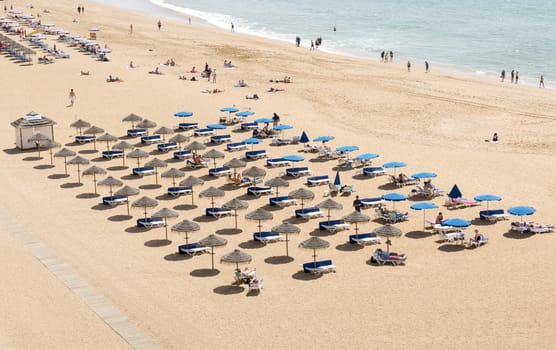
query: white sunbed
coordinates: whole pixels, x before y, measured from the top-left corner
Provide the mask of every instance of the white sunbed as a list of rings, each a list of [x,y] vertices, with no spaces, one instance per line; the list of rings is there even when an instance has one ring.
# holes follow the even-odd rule
[[[263,288],[263,279],[259,279],[261,280],[252,281],[254,282],[249,283],[249,291],[253,291],[260,292]]]
[[[440,232],[439,235],[440,239],[443,240],[450,242],[455,242],[453,241],[459,240],[463,241],[465,237],[465,235],[463,231],[456,231],[454,232]]]
[[[349,236],[349,241],[357,244],[362,245],[380,244],[382,242],[381,241],[380,237],[370,233],[365,233],[356,235],[354,234]]]
[[[320,225],[326,230],[332,233],[334,233],[340,231],[349,229],[349,224],[345,223],[335,223],[328,225],[329,224],[324,224]]]
[[[479,247],[487,243],[489,239],[487,237],[481,236],[482,237],[478,240],[477,241],[474,237],[469,239],[469,242],[467,243],[469,247],[475,247],[473,248]]]
[[[281,158],[278,158],[274,159],[269,159],[267,160],[267,164],[269,167],[273,167],[288,166],[291,164],[291,161]]]

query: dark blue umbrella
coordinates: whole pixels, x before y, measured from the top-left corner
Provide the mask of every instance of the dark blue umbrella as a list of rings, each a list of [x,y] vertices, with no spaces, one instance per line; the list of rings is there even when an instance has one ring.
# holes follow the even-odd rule
[[[271,123],[274,121],[270,118],[258,118],[253,121],[256,123]]]
[[[382,199],[393,202],[393,209],[395,205],[395,202],[399,201],[403,201],[407,199],[407,198],[405,195],[393,192],[391,193],[383,194]]]
[[[293,128],[293,126],[285,124],[281,124],[276,126],[275,125],[274,130],[279,131],[291,129]]]
[[[303,131],[300,138],[299,142],[302,143],[308,143],[310,141],[305,131]]]
[[[345,153],[359,150],[359,147],[355,146],[342,146],[335,149],[337,150],[335,151],[339,152],[343,152]]]
[[[420,173],[416,173],[412,175],[411,176],[411,177],[419,179],[429,178],[433,178],[437,176],[437,174],[433,172],[418,172]]]
[[[330,136],[326,135],[328,136],[319,136],[314,139],[313,138],[313,142],[327,142],[335,139],[335,137],[334,136]]]
[[[239,117],[247,117],[255,114],[255,112],[249,111],[243,111],[235,113],[236,116]]]
[[[184,111],[181,111],[174,113],[174,116],[179,117],[189,117],[193,116],[193,112]]]
[[[287,155],[281,158],[293,162],[299,162],[304,160],[305,158],[303,156],[297,155]]]
[[[474,199],[475,200],[480,202],[485,201],[487,202],[487,211],[489,208],[489,202],[492,201],[500,201],[502,198],[496,195],[488,194],[483,194],[481,195],[475,196]]]
[[[448,197],[452,199],[457,198],[462,198],[463,195],[462,194],[457,185],[456,183],[448,194]]]
[[[334,185],[337,187],[341,186],[341,181],[339,171],[337,171],[336,174],[334,181]]]
[[[223,112],[234,113],[239,111],[239,109],[235,107],[225,107],[220,109],[220,112]]]
[[[462,228],[470,226],[471,224],[470,222],[464,219],[458,218],[451,218],[442,221],[442,225],[447,226]]]
[[[226,129],[226,125],[220,124],[209,124],[208,123],[207,128],[214,129]]]
[[[378,156],[380,155],[373,153],[363,153],[365,154],[361,154],[355,157],[355,160],[361,161],[368,160],[376,158],[380,157]]]
[[[532,207],[526,206],[516,206],[508,209],[508,213],[513,214],[511,215],[519,216],[521,217],[521,221],[523,221],[523,216],[526,216],[531,215],[536,212],[536,209]]]
[[[426,227],[426,217],[425,219],[426,210],[438,208],[438,207],[436,204],[428,202],[419,202],[421,203],[416,203],[410,206],[411,209],[416,210],[422,210],[423,212],[424,227]]]

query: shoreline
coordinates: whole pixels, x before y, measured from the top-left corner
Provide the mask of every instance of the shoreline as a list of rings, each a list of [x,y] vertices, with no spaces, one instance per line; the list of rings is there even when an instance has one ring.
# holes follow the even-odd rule
[[[91,2],[134,12],[135,11],[156,18],[156,14],[149,13],[146,9],[156,9],[165,17],[169,19],[178,21],[184,24],[188,24],[188,17],[195,20],[191,24],[228,32],[226,27],[210,23],[206,20],[195,16],[196,9],[190,15],[185,8],[170,4],[160,4],[154,3],[148,0],[141,0],[138,5],[132,0],[131,4],[123,5],[115,5],[106,0],[87,0]],[[479,67],[466,67],[444,62],[439,63],[434,61],[428,60],[432,70],[441,74],[461,76],[485,82],[500,82],[500,71],[489,71]],[[380,62],[380,52],[376,52],[376,57],[360,53],[344,51],[323,47],[318,50],[329,54],[372,62]],[[294,46],[294,37],[290,39],[282,38],[265,33],[253,31],[244,31],[235,29],[237,33],[254,37],[287,44]],[[396,62],[393,64],[403,70],[406,66],[407,61],[411,61],[412,65],[412,70],[424,71],[424,63],[426,59],[421,59],[417,64],[414,57],[405,56],[396,52]],[[535,77],[528,75],[522,75],[519,80],[521,85],[538,88],[539,84],[539,76]],[[546,81],[546,74],[545,77],[545,89],[552,90],[556,89],[556,82]],[[506,71],[507,78],[505,84],[511,84],[509,78],[511,69]],[[308,44],[303,47],[303,43],[301,48],[309,50]]]

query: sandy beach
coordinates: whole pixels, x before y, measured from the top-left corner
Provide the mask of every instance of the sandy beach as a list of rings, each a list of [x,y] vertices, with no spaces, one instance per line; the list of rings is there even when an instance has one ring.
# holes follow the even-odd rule
[[[255,112],[254,118],[280,115],[282,123],[294,126],[283,137],[333,135],[332,148],[348,145],[360,147],[354,154],[379,153],[374,166],[395,160],[407,163],[403,173],[436,172],[435,185],[448,192],[456,183],[467,199],[485,193],[500,195],[503,201],[490,203],[491,209],[525,205],[536,207],[536,213],[525,219],[555,225],[556,189],[556,96],[553,90],[489,81],[416,67],[409,74],[405,66],[332,55],[253,37],[162,19],[161,31],[157,27],[157,18],[85,2],[86,14],[77,16],[77,1],[37,1],[30,10],[26,1],[13,1],[14,8],[41,15],[41,21],[86,37],[89,28],[98,27],[97,42],[111,49],[110,62],[102,62],[48,36],[48,41],[72,56],[49,64],[38,64],[39,51],[31,65],[20,65],[0,55],[2,119],[0,159],[3,163],[0,218],[9,217],[118,309],[140,333],[161,349],[199,347],[232,349],[237,347],[327,349],[367,348],[376,344],[387,349],[470,349],[551,349],[556,339],[555,295],[556,283],[552,266],[556,261],[554,233],[526,235],[509,232],[510,223],[519,217],[491,224],[477,219],[484,206],[452,210],[444,207],[445,195],[430,200],[441,208],[427,211],[427,219],[433,220],[437,213],[472,221],[467,237],[477,228],[490,239],[487,245],[470,250],[457,243],[442,243],[423,227],[423,212],[409,209],[415,199],[395,203],[396,209],[410,214],[409,220],[395,224],[404,234],[392,240],[391,250],[408,255],[405,266],[375,266],[367,263],[376,246],[354,247],[347,242],[354,229],[328,234],[318,231],[318,220],[291,219],[296,207],[268,208],[268,196],[246,196],[246,188],[229,186],[225,177],[209,178],[207,169],[187,170],[184,161],[172,161],[172,153],[158,153],[155,145],[137,147],[151,154],[142,163],[155,157],[168,161],[168,169],[174,167],[206,181],[195,189],[194,207],[189,196],[175,198],[164,195],[172,179],[148,176],[130,176],[135,159],[127,159],[123,170],[121,160],[103,160],[91,144],[77,145],[71,123],[81,118],[134,145],[140,140],[126,137],[130,124],[121,120],[131,112],[174,130],[182,120],[173,116],[176,111],[191,111],[201,126],[219,121],[221,107],[230,106]],[[15,234],[12,226],[5,219],[0,222],[4,286],[0,290],[3,320],[0,324],[0,349],[65,348],[116,349],[133,347],[46,267]],[[227,246],[214,248],[217,274],[210,275],[211,260],[208,254],[191,258],[176,254],[178,245],[184,243],[183,235],[169,232],[171,243],[164,241],[164,228],[138,229],[134,222],[144,214],[141,208],[132,208],[128,219],[125,206],[102,206],[101,198],[108,195],[108,187],[98,187],[99,196],[94,196],[93,178],[85,175],[77,186],[77,167],[68,165],[69,177],[64,177],[63,159],[55,158],[51,168],[48,152],[17,151],[11,122],[34,110],[56,121],[55,140],[91,162],[80,169],[95,165],[107,170],[108,174],[141,191],[138,197],[147,196],[159,201],[149,214],[165,207],[179,212],[179,217],[168,220],[169,227],[185,219],[199,223],[202,230],[188,234],[192,242],[215,233],[228,241]],[[387,176],[357,177],[357,169],[340,170],[342,182],[354,186],[355,194],[332,197],[344,207],[331,213],[334,220],[352,212],[354,196],[377,197],[392,191],[408,195],[412,187],[390,187]],[[275,218],[261,223],[266,231],[287,219],[301,228],[300,234],[290,236],[289,253],[294,260],[284,263],[285,243],[257,244],[251,239],[259,223],[243,217],[260,207],[270,210]],[[249,265],[266,284],[259,295],[233,285],[235,265],[220,264],[221,256],[238,248],[254,257]],[[238,213],[240,233],[230,234],[234,218],[209,219],[203,216],[211,198],[199,198],[198,193],[211,186],[225,189],[226,196],[214,199],[217,206],[236,197],[248,202],[249,208]],[[299,165],[309,167],[313,175],[335,176],[339,160],[320,160],[318,154],[302,153],[303,144],[272,146],[267,138],[256,149],[266,149],[272,158],[294,154],[306,157]],[[329,248],[317,251],[318,259],[332,258],[338,271],[317,277],[301,272],[300,264],[312,261],[313,250],[298,248],[298,243],[316,235],[331,243]],[[194,66],[201,72],[206,63],[217,71],[217,82],[179,80]],[[266,168],[264,159],[247,163],[266,169],[265,180],[283,175],[285,168]],[[289,187],[280,189],[281,195],[306,186],[305,177],[288,179]],[[325,200],[325,186],[311,187],[316,197],[305,205],[313,206]],[[245,153],[225,151],[226,145],[207,146],[226,153],[219,164]],[[360,232],[370,232],[384,223],[375,221],[359,224]],[[252,136],[227,127],[234,143]],[[77,94],[74,106],[68,106],[70,88]],[[293,80],[290,84],[268,82],[286,76]],[[497,144],[487,142],[496,131],[501,139]],[[224,60],[231,60],[236,67],[231,70],[223,67]],[[109,75],[120,77],[122,82],[106,83]],[[160,66],[170,58],[177,62],[174,67]],[[240,80],[247,82],[247,88],[233,87]],[[96,142],[98,151],[106,150],[106,143]],[[245,96],[257,93],[259,100],[247,100]],[[362,211],[374,219],[374,208]],[[157,67],[164,75],[147,74]],[[205,90],[221,89],[221,93],[201,93]],[[285,91],[268,92],[271,86]]]

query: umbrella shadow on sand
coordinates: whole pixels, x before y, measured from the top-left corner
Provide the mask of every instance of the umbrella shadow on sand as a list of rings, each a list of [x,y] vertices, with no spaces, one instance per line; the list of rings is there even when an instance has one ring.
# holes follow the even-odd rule
[[[143,227],[139,227],[136,225],[134,225],[125,229],[125,232],[130,233],[144,233],[149,231],[149,229]]]
[[[256,249],[260,248],[265,247],[265,244],[252,240],[247,240],[249,241],[242,242],[238,244],[239,247],[245,249]]]
[[[158,189],[162,187],[162,185],[158,184],[145,184],[147,185],[143,185],[139,186],[139,189],[145,190]]]
[[[445,252],[454,252],[463,251],[465,248],[466,247],[462,244],[443,244],[438,247],[438,250]]]
[[[324,237],[326,237],[331,236],[336,234],[336,232],[331,232],[327,230],[322,231],[317,228],[310,232],[309,231],[309,236]]]
[[[177,253],[172,253],[165,256],[164,255],[164,260],[169,261],[183,261],[192,259],[192,256],[188,254],[180,254],[176,252]]]
[[[220,229],[215,232],[216,234],[221,235],[233,235],[238,234],[243,232],[243,230],[239,228],[238,229],[232,228],[228,228],[224,229]]]
[[[170,245],[172,242],[171,240],[159,239],[155,239],[147,241],[144,244],[144,246],[154,248],[166,246]]]
[[[93,150],[89,149],[90,150],[81,150],[77,152],[80,154],[93,154],[98,152],[97,150]]]
[[[115,166],[107,167],[106,169],[110,171],[120,171],[125,170],[130,168],[127,166],[123,166],[119,165],[121,166]]]
[[[59,179],[66,178],[70,176],[69,174],[52,174],[47,177],[47,178],[53,180]]]
[[[120,179],[123,180],[138,180],[142,178],[133,174],[129,174],[127,175],[121,176]]]
[[[433,234],[431,230],[431,232],[427,231],[422,231],[422,230],[420,231],[411,231],[406,233],[405,236],[409,238],[416,239],[421,239],[431,237]]]
[[[357,244],[352,244],[348,242],[342,244],[340,244],[336,246],[336,249],[340,251],[348,252],[353,251],[358,251],[363,249],[364,247],[363,245]]]
[[[43,159],[43,157],[33,156],[28,156],[30,157],[26,157],[21,160],[25,161],[37,161]]]
[[[230,295],[242,293],[245,289],[244,287],[236,285],[223,285],[217,287],[213,289],[214,294],[226,295]]]
[[[88,199],[95,198],[100,196],[99,194],[91,193],[82,193],[75,196],[78,199]]]
[[[265,259],[264,260],[265,263],[275,265],[291,263],[295,259],[289,256],[272,256]]]
[[[192,221],[197,222],[213,222],[218,220],[218,218],[211,216],[201,215],[192,219]]]
[[[55,167],[55,165],[45,164],[41,164],[43,165],[39,165],[32,167],[35,169],[39,170],[50,169]]]
[[[310,281],[318,279],[322,277],[322,274],[306,273],[302,270],[293,274],[292,277],[294,279],[304,281]]]
[[[83,186],[83,184],[81,183],[76,182],[73,182],[69,183],[65,183],[59,186],[62,188],[75,188]]]
[[[218,275],[220,272],[221,271],[217,269],[203,268],[201,269],[196,269],[190,272],[190,275],[193,277],[199,277],[203,278],[204,277],[212,277]]]
[[[115,206],[112,206],[101,203],[98,203],[91,207],[92,210],[103,211],[108,210],[115,209]]]
[[[492,225],[496,223],[496,221],[484,220],[485,219],[476,218],[472,220],[471,219],[471,224],[477,226],[488,226]]]
[[[399,189],[397,185],[393,183],[389,182],[389,183],[379,185],[379,186],[376,187],[381,190],[387,190],[387,191]]]
[[[534,233],[528,232],[530,233],[513,231],[508,231],[503,234],[503,235],[505,238],[514,239],[526,239],[536,234]]]
[[[197,205],[185,204],[181,204],[173,207],[173,209],[178,210],[182,210],[187,211],[185,210],[190,210],[198,208],[198,206]]]
[[[132,219],[134,217],[127,215],[114,215],[107,218],[109,221],[116,222],[120,222]]]

